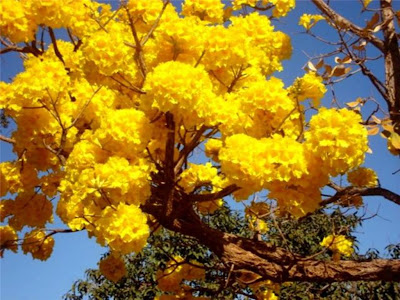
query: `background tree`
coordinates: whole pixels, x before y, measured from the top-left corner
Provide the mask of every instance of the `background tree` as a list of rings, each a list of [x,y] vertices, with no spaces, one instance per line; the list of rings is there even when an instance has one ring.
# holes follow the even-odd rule
[[[2,53],[19,52],[24,62],[24,70],[9,83],[1,83],[1,108],[16,125],[11,137],[1,137],[2,141],[12,144],[18,159],[0,164],[2,202],[1,220],[8,224],[1,227],[1,250],[17,251],[18,246],[37,259],[46,260],[51,254],[54,243],[53,234],[84,230],[100,244],[109,247],[111,253],[100,261],[100,271],[109,279],[118,283],[126,274],[124,255],[142,252],[159,227],[169,230],[162,238],[194,239],[207,249],[200,258],[218,258],[217,274],[221,279],[218,290],[232,279],[253,286],[251,290],[240,286],[231,293],[252,293],[253,297],[274,297],[270,283],[300,282],[391,281],[400,279],[400,261],[395,259],[361,259],[353,255],[353,246],[347,230],[334,226],[326,237],[316,235],[303,244],[300,233],[292,232],[301,222],[328,204],[356,207],[362,205],[362,196],[381,196],[400,205],[400,196],[381,187],[373,170],[361,167],[368,149],[367,129],[361,115],[353,110],[321,107],[320,101],[326,90],[322,80],[345,75],[348,71],[340,66],[331,69],[333,73],[317,75],[318,66],[309,65],[309,71],[287,88],[273,73],[282,70],[282,60],[291,57],[290,37],[274,28],[270,19],[284,17],[294,6],[294,1],[234,1],[225,6],[219,1],[185,1],[179,14],[169,1],[123,1],[115,11],[110,6],[86,0],[63,3],[54,2],[6,0],[1,3]],[[157,271],[157,283],[166,298],[188,298],[202,295],[203,287],[181,285],[182,280],[204,281],[208,259],[201,263],[177,252]],[[230,196],[245,205],[249,231],[238,232],[219,226],[229,223],[208,224],[209,215],[217,211]],[[389,138],[391,152],[397,152],[397,109],[388,95],[391,125]],[[56,213],[69,228],[63,229],[44,229],[53,217],[53,198],[58,197]],[[275,224],[267,232],[268,216]],[[323,188],[334,190],[334,195],[324,194]],[[208,158],[195,156],[200,149]],[[22,239],[22,229],[32,227]],[[63,32],[68,41],[56,39]],[[281,236],[281,243],[274,243],[274,236]],[[347,177],[346,183],[335,181]]]

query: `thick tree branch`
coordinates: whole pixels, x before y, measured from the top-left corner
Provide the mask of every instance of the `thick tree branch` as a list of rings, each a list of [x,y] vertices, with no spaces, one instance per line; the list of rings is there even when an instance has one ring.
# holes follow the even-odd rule
[[[352,186],[344,188],[340,187],[335,184],[330,184],[330,186],[338,192],[335,195],[329,198],[322,201],[320,206],[325,206],[332,203],[339,201],[342,197],[355,196],[381,196],[388,200],[389,200],[396,204],[400,205],[400,195],[397,194],[389,190],[379,187],[354,187]]]
[[[385,100],[388,102],[390,116],[395,130],[400,135],[400,51],[394,23],[395,18],[391,0],[380,0],[382,24],[386,24],[382,29],[384,37],[384,44],[385,78],[386,88],[388,92],[388,96]]]
[[[235,270],[248,270],[274,282],[297,281],[328,282],[353,281],[359,280],[372,281],[393,281],[400,280],[400,260],[389,260],[379,259],[368,261],[342,261],[338,262],[328,261],[321,261],[310,259],[304,259],[283,249],[261,241],[255,241],[219,231],[211,228],[204,224],[195,213],[189,201],[181,201],[182,208],[172,221],[167,218],[158,207],[149,203],[141,207],[144,211],[152,215],[167,229],[198,239],[200,243],[206,246],[212,251],[225,263],[229,265],[235,264]]]

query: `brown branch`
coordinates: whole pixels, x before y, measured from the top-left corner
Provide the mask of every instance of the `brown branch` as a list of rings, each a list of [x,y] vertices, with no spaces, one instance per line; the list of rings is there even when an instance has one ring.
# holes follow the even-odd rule
[[[154,31],[157,27],[165,10],[167,6],[170,2],[169,0],[168,0],[164,2],[162,9],[154,23],[147,34],[142,40],[140,44],[141,44],[142,48],[143,47],[153,33]]]
[[[208,127],[202,126],[196,133],[195,135],[189,143],[190,144],[185,145],[183,149],[179,154],[179,156],[178,160],[175,165],[174,170],[174,174],[178,174],[189,153],[193,151],[198,144],[199,141],[204,132],[208,129],[206,128]]]
[[[132,35],[134,39],[135,43],[134,50],[135,48],[135,59],[139,67],[142,77],[145,78],[147,73],[147,71],[144,59],[142,45],[138,37],[134,22],[127,6],[125,6],[125,10],[126,10]]]
[[[388,97],[385,99],[388,105],[391,119],[393,122],[394,130],[400,135],[400,50],[394,22],[395,17],[392,5],[392,0],[380,0],[381,14],[382,22],[387,25],[382,27],[384,38],[384,45],[385,77],[385,81]]]
[[[0,140],[11,144],[15,144],[16,142],[14,139],[6,137],[2,135],[0,135]]]
[[[53,29],[50,27],[48,27],[49,33],[53,46],[53,47],[55,54],[60,61],[65,65],[65,62],[60,51],[59,51],[55,35]]]
[[[344,29],[348,30],[358,36],[370,42],[377,48],[382,52],[384,52],[384,45],[382,41],[371,33],[356,25],[338,13],[334,10],[326,3],[322,0],[311,0],[315,5],[323,14],[327,16],[332,23],[339,29]]]
[[[28,45],[23,47],[19,47],[15,45],[9,44],[7,44],[2,41],[2,44],[6,46],[6,47],[1,49],[0,52],[0,54],[4,54],[10,52],[29,53],[33,54],[34,56],[38,56],[42,54],[42,53],[39,49],[35,48],[32,47]]]
[[[213,193],[207,194],[199,194],[191,195],[190,197],[190,201],[195,202],[205,202],[214,200],[222,198],[227,196],[240,189],[239,187],[233,184],[234,185],[229,185],[229,186],[222,189],[221,191]]]
[[[350,187],[342,188],[332,183],[328,185],[333,188],[337,191],[336,194],[329,198],[321,201],[321,206],[325,206],[329,204],[334,203],[340,200],[340,198],[348,196],[381,196],[390,201],[400,206],[400,195],[397,194],[389,190],[379,187]]]
[[[305,260],[298,255],[293,254],[283,249],[261,241],[255,241],[230,234],[209,227],[203,223],[193,209],[190,202],[180,201],[181,208],[172,222],[157,206],[154,206],[149,203],[142,206],[143,211],[152,215],[167,229],[195,238],[202,244],[206,246],[226,264],[230,265],[234,264],[236,270],[245,270],[253,272],[259,275],[263,278],[278,282],[294,281],[327,282],[356,281],[356,280],[375,281],[381,280],[386,281],[393,281],[400,280],[400,260],[378,259],[367,261],[345,261],[335,262],[331,261]]]
[[[339,36],[344,47],[347,52],[347,54],[360,68],[363,74],[367,77],[384,99],[387,99],[387,90],[384,84],[368,69],[364,62],[366,60],[360,58],[353,53],[350,49],[348,45],[344,40],[343,35],[339,32],[338,31]]]

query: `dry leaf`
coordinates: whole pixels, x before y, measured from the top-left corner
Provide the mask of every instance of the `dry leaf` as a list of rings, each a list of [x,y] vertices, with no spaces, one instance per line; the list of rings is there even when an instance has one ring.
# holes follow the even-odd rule
[[[313,63],[310,61],[307,63],[308,68],[312,71],[316,72],[317,70]]]
[[[368,130],[368,135],[375,135],[379,133],[379,127],[377,126],[375,126],[369,129]]]
[[[335,66],[331,72],[330,76],[334,76],[339,77],[344,75],[348,73],[351,69],[350,67],[346,68],[342,65],[337,65],[339,66]]]
[[[371,117],[375,123],[380,124],[381,124],[381,120],[374,115],[371,116]]]
[[[322,59],[317,63],[318,64],[314,66],[318,69],[320,69],[324,64],[324,60]]]
[[[393,132],[394,130],[394,129],[393,125],[389,124],[382,124],[382,126],[384,129],[385,130],[389,132]]]
[[[353,108],[359,105],[359,102],[357,101],[353,101],[355,102],[350,102],[346,103],[346,105],[352,108]]]
[[[379,14],[377,13],[376,12],[367,24],[365,28],[366,29],[372,29],[379,21]]]
[[[398,133],[392,132],[391,136],[390,137],[391,144],[392,144],[394,148],[399,149],[400,149],[400,135],[396,134]]]
[[[367,43],[366,41],[362,41],[359,45],[354,45],[351,47],[355,50],[361,51],[364,50]]]

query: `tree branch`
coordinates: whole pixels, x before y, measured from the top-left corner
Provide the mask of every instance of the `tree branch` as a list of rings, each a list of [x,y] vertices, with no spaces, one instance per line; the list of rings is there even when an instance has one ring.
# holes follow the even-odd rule
[[[198,194],[192,195],[190,196],[190,200],[193,202],[205,202],[214,200],[222,198],[227,196],[240,189],[238,186],[234,185],[229,185],[229,186],[222,189],[221,191],[213,193],[207,194]]]
[[[14,139],[6,137],[2,135],[0,135],[0,140],[11,144],[15,144],[16,142]]]
[[[384,45],[382,41],[369,32],[358,26],[353,23],[338,13],[322,0],[311,0],[315,5],[322,13],[328,17],[331,22],[341,29],[346,29],[350,31],[360,37],[370,42],[377,48],[382,52],[384,52]]]
[[[388,97],[385,99],[388,105],[391,119],[393,122],[393,126],[396,133],[400,134],[400,51],[394,23],[394,13],[392,5],[392,0],[380,0],[382,23],[387,25],[382,27],[384,38],[384,45],[385,77],[385,81]]]
[[[337,192],[335,195],[325,200],[321,201],[321,206],[325,206],[329,204],[333,203],[337,201],[341,198],[347,196],[381,196],[388,200],[389,200],[398,205],[400,205],[400,195],[397,194],[389,190],[379,187],[350,187],[342,188],[334,184],[330,184],[330,187],[334,188]]]
[[[191,206],[190,201],[181,201],[182,208],[180,214],[171,222],[162,212],[159,208],[148,203],[142,206],[143,211],[152,215],[167,229],[195,238],[202,244],[206,246],[212,251],[225,263],[229,265],[235,264],[235,270],[247,270],[255,273],[266,279],[276,282],[297,281],[328,282],[353,281],[361,280],[370,281],[393,281],[400,280],[400,260],[393,260],[377,259],[369,261],[343,261],[337,262],[306,259],[283,249],[261,241],[255,241],[230,234],[211,228],[202,222]]]

